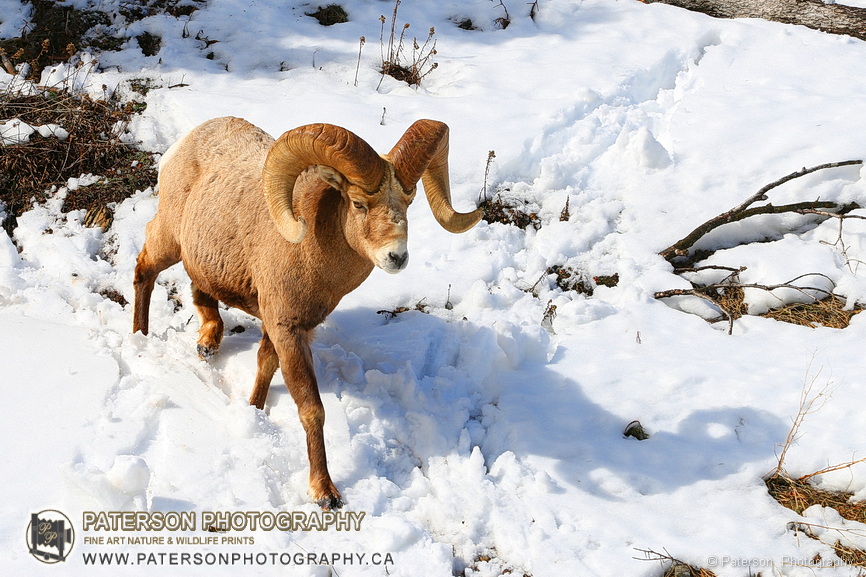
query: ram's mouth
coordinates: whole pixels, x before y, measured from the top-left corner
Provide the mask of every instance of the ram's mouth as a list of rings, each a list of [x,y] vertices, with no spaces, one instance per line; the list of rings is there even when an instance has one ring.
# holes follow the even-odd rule
[[[376,253],[375,262],[376,266],[391,274],[395,274],[405,269],[408,263],[408,253],[405,241],[398,241],[380,249]]]

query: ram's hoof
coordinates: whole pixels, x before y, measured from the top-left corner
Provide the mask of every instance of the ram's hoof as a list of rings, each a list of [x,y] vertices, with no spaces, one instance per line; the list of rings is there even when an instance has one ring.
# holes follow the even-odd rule
[[[199,344],[197,346],[197,351],[198,355],[201,360],[208,360],[212,358],[216,353],[218,347],[211,347]]]
[[[329,495],[319,499],[315,501],[323,510],[330,511],[336,510],[342,508],[343,504],[341,497],[333,495]]]

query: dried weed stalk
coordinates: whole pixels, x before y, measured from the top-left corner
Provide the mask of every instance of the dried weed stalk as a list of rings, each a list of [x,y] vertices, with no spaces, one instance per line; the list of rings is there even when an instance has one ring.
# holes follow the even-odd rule
[[[812,363],[810,361],[801,391],[799,407],[779,454],[776,468],[770,473],[769,478],[783,476],[788,476],[785,472],[785,459],[788,451],[799,438],[801,425],[809,415],[822,409],[831,397],[834,386],[832,381],[828,381],[816,391],[816,386],[821,375],[822,369],[810,377]]]
[[[644,555],[641,557],[635,557],[635,559],[649,561],[658,561],[668,566],[662,577],[715,577],[715,574],[707,569],[695,567],[674,557],[666,551],[663,554],[650,549],[634,549]]]
[[[387,20],[384,15],[380,16],[381,28],[380,35],[381,75],[378,90],[385,75],[390,76],[411,86],[418,86],[426,76],[438,67],[438,63],[433,62],[432,59],[437,53],[434,27],[430,27],[426,40],[420,46],[416,38],[412,38],[412,49],[411,56],[408,55],[404,45],[407,39],[406,34],[411,24],[404,23],[398,36],[397,31],[397,13],[401,0],[395,0],[394,8],[392,13],[386,51],[385,44],[385,25]]]

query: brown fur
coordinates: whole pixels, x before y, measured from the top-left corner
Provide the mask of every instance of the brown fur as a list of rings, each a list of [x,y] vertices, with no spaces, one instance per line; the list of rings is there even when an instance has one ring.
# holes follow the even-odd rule
[[[211,356],[219,346],[224,328],[217,308],[218,300],[262,319],[262,335],[251,404],[263,409],[272,377],[279,366],[296,405],[306,434],[310,466],[310,495],[325,508],[341,507],[341,498],[330,477],[327,467],[323,435],[324,412],[317,385],[310,347],[314,327],[321,323],[345,295],[356,288],[373,271],[376,251],[406,237],[406,209],[415,191],[404,192],[389,162],[380,193],[372,195],[352,184],[331,168],[321,167],[306,170],[295,184],[293,210],[307,222],[307,236],[298,244],[287,242],[275,228],[264,198],[261,174],[273,138],[250,124],[234,117],[212,120],[195,129],[167,153],[159,173],[159,211],[147,227],[146,241],[136,263],[133,331],[148,332],[148,312],[152,288],[159,272],[181,260],[193,284],[193,299],[201,324],[198,346],[201,356]]]

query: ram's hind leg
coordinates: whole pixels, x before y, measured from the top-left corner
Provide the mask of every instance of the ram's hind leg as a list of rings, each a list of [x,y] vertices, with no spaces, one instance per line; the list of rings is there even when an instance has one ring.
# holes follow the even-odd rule
[[[218,302],[214,297],[198,288],[193,282],[191,286],[194,307],[200,322],[199,335],[197,346],[198,355],[202,360],[212,357],[217,351],[223,338],[224,324],[219,313]]]
[[[149,310],[152,292],[158,275],[161,271],[180,261],[180,250],[178,245],[160,231],[158,222],[156,218],[148,224],[145,244],[137,259],[137,263],[134,275],[134,288],[135,294],[133,328],[133,332],[141,331],[143,334],[147,334],[149,329]]]
[[[263,410],[266,402],[270,384],[275,373],[279,365],[278,357],[273,344],[270,339],[264,326],[262,328],[263,334],[257,356],[257,370],[256,377],[252,393],[250,399],[250,404],[255,406],[259,409]]]

